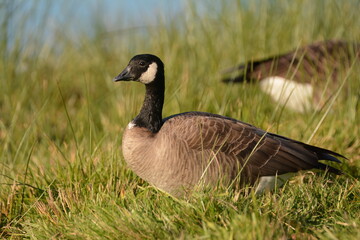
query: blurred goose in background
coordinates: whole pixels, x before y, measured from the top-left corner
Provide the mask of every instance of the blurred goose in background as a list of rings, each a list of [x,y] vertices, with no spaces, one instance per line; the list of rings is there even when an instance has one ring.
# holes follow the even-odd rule
[[[139,114],[127,125],[123,134],[122,147],[124,158],[130,168],[140,177],[157,187],[175,196],[179,196],[191,190],[200,183],[206,186],[213,186],[218,184],[242,186],[246,184],[255,184],[259,177],[271,177],[301,170],[312,169],[322,169],[337,174],[342,173],[335,168],[323,164],[318,160],[325,160],[340,162],[336,157],[344,157],[333,151],[313,146],[278,135],[266,132],[247,123],[223,116],[204,112],[186,112],[162,118],[162,112],[164,100],[165,80],[163,63],[158,57],[148,54],[134,56],[124,70],[113,81],[133,81],[143,83],[146,89],[144,102]],[[273,186],[259,184],[258,193]],[[267,178],[265,183],[270,182]]]
[[[259,82],[261,90],[270,95],[273,100],[279,103],[294,111],[300,112],[304,112],[311,109],[319,110],[334,94],[338,90],[345,75],[340,74],[349,69],[353,62],[359,58],[360,54],[360,44],[356,43],[351,43],[339,40],[329,40],[314,43],[281,55],[274,56],[264,59],[253,61],[249,61],[244,64],[228,69],[223,73],[234,75],[234,71],[237,75],[223,79],[224,83],[247,82]]]

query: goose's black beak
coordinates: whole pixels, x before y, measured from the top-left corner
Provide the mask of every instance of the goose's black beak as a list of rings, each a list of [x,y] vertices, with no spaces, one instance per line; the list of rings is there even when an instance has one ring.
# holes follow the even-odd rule
[[[130,68],[131,67],[126,67],[118,76],[113,79],[114,82],[123,81],[129,81],[134,79],[134,78],[131,73]]]

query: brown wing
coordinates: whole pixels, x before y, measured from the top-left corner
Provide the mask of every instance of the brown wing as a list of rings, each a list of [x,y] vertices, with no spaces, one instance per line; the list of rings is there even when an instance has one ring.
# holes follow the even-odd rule
[[[178,137],[182,139],[188,146],[188,148],[199,152],[217,154],[216,159],[221,162],[217,164],[225,164],[234,168],[238,164],[245,169],[243,175],[252,182],[259,176],[266,176],[286,173],[315,168],[320,169],[325,169],[328,167],[330,172],[341,173],[338,170],[327,166],[319,162],[320,159],[338,161],[334,156],[342,156],[334,152],[309,145],[280,136],[266,132],[253,126],[236,120],[213,114],[197,112],[189,112],[170,118],[173,132],[178,133]],[[231,171],[230,175],[236,174]]]
[[[344,41],[328,40],[330,41],[317,42],[281,55],[273,56],[268,58],[255,61],[250,61],[233,69],[241,70],[241,74],[232,78],[227,78],[222,81],[227,82],[238,82],[254,80],[258,80],[270,76],[278,76],[286,78],[292,78],[298,81],[311,81],[313,77],[322,78],[328,74],[332,74],[335,80],[336,76],[336,71],[343,66],[350,66],[352,60],[356,56],[358,57],[360,49],[360,45],[355,43],[349,43]]]

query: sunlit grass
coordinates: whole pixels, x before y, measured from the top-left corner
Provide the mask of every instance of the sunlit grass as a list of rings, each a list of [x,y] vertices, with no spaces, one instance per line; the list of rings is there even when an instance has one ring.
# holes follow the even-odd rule
[[[360,72],[358,67],[353,69],[345,86],[327,114],[323,111],[301,115],[274,106],[268,97],[260,92],[257,86],[241,85],[226,85],[220,82],[220,72],[224,69],[246,60],[277,54],[317,40],[338,38],[360,42],[360,19],[358,15],[359,4],[355,1],[338,2],[334,1],[259,1],[234,4],[231,0],[198,7],[192,0],[188,2],[184,16],[178,16],[171,22],[164,22],[159,15],[159,25],[109,34],[100,21],[93,37],[81,35],[76,44],[65,36],[66,28],[59,28],[56,40],[42,44],[41,38],[30,37],[18,29],[16,38],[27,40],[10,47],[2,37],[0,76],[0,238],[63,239],[156,239],[173,238],[250,239],[309,238],[357,239],[360,235],[360,185],[358,179],[360,172],[360,102]],[[143,85],[133,83],[115,83],[111,81],[126,65],[132,56],[141,53],[154,53],[165,62],[166,80],[166,97],[163,116],[193,110],[217,113],[251,123],[264,129],[302,141],[312,139],[309,143],[336,151],[348,157],[340,167],[347,174],[339,177],[307,172],[287,183],[285,187],[259,197],[245,191],[220,189],[201,191],[186,199],[175,199],[147,184],[127,168],[121,153],[121,136],[124,128],[140,109],[144,95]],[[23,16],[24,20],[33,13],[31,9]],[[7,11],[8,5],[2,4],[0,11]],[[39,27],[34,35],[42,33]],[[2,24],[1,33],[5,31]]]

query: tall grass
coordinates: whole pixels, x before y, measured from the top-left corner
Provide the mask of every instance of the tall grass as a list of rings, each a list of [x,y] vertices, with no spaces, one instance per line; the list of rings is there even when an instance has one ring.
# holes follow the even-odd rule
[[[49,27],[46,23],[49,16],[40,17],[36,31],[28,32],[23,25],[9,37],[10,20],[26,21],[39,11],[36,4],[23,7],[20,1],[4,1],[0,5],[1,16],[0,118],[0,238],[63,239],[157,239],[168,238],[251,239],[307,238],[358,239],[360,235],[360,168],[359,111],[360,73],[358,65],[352,70],[346,86],[324,119],[325,111],[302,115],[287,111],[275,110],[268,97],[262,94],[256,86],[242,85],[223,85],[219,80],[221,70],[246,60],[277,54],[317,40],[338,38],[360,42],[360,20],[358,16],[359,2],[355,1],[258,1],[224,1],[206,4],[187,1],[184,13],[170,20],[160,13],[156,15],[158,25],[132,29],[122,25],[122,18],[119,13],[119,31],[109,33],[101,16],[94,16],[91,23],[94,27],[92,36],[80,32],[75,41],[66,33],[72,23],[61,25],[50,40],[45,41],[41,34]],[[111,80],[127,63],[132,56],[139,53],[152,53],[161,57],[165,63],[167,83],[164,117],[179,112],[195,110],[217,113],[249,122],[259,127],[305,142],[313,135],[310,143],[336,151],[348,157],[341,166],[346,175],[337,177],[307,172],[289,182],[285,187],[259,197],[241,190],[227,192],[223,189],[201,191],[186,199],[175,199],[147,184],[130,171],[124,162],[120,148],[122,131],[126,125],[138,112],[143,100],[144,90],[140,84],[114,84]],[[17,40],[9,44],[8,39]],[[15,14],[21,9],[23,14]]]

